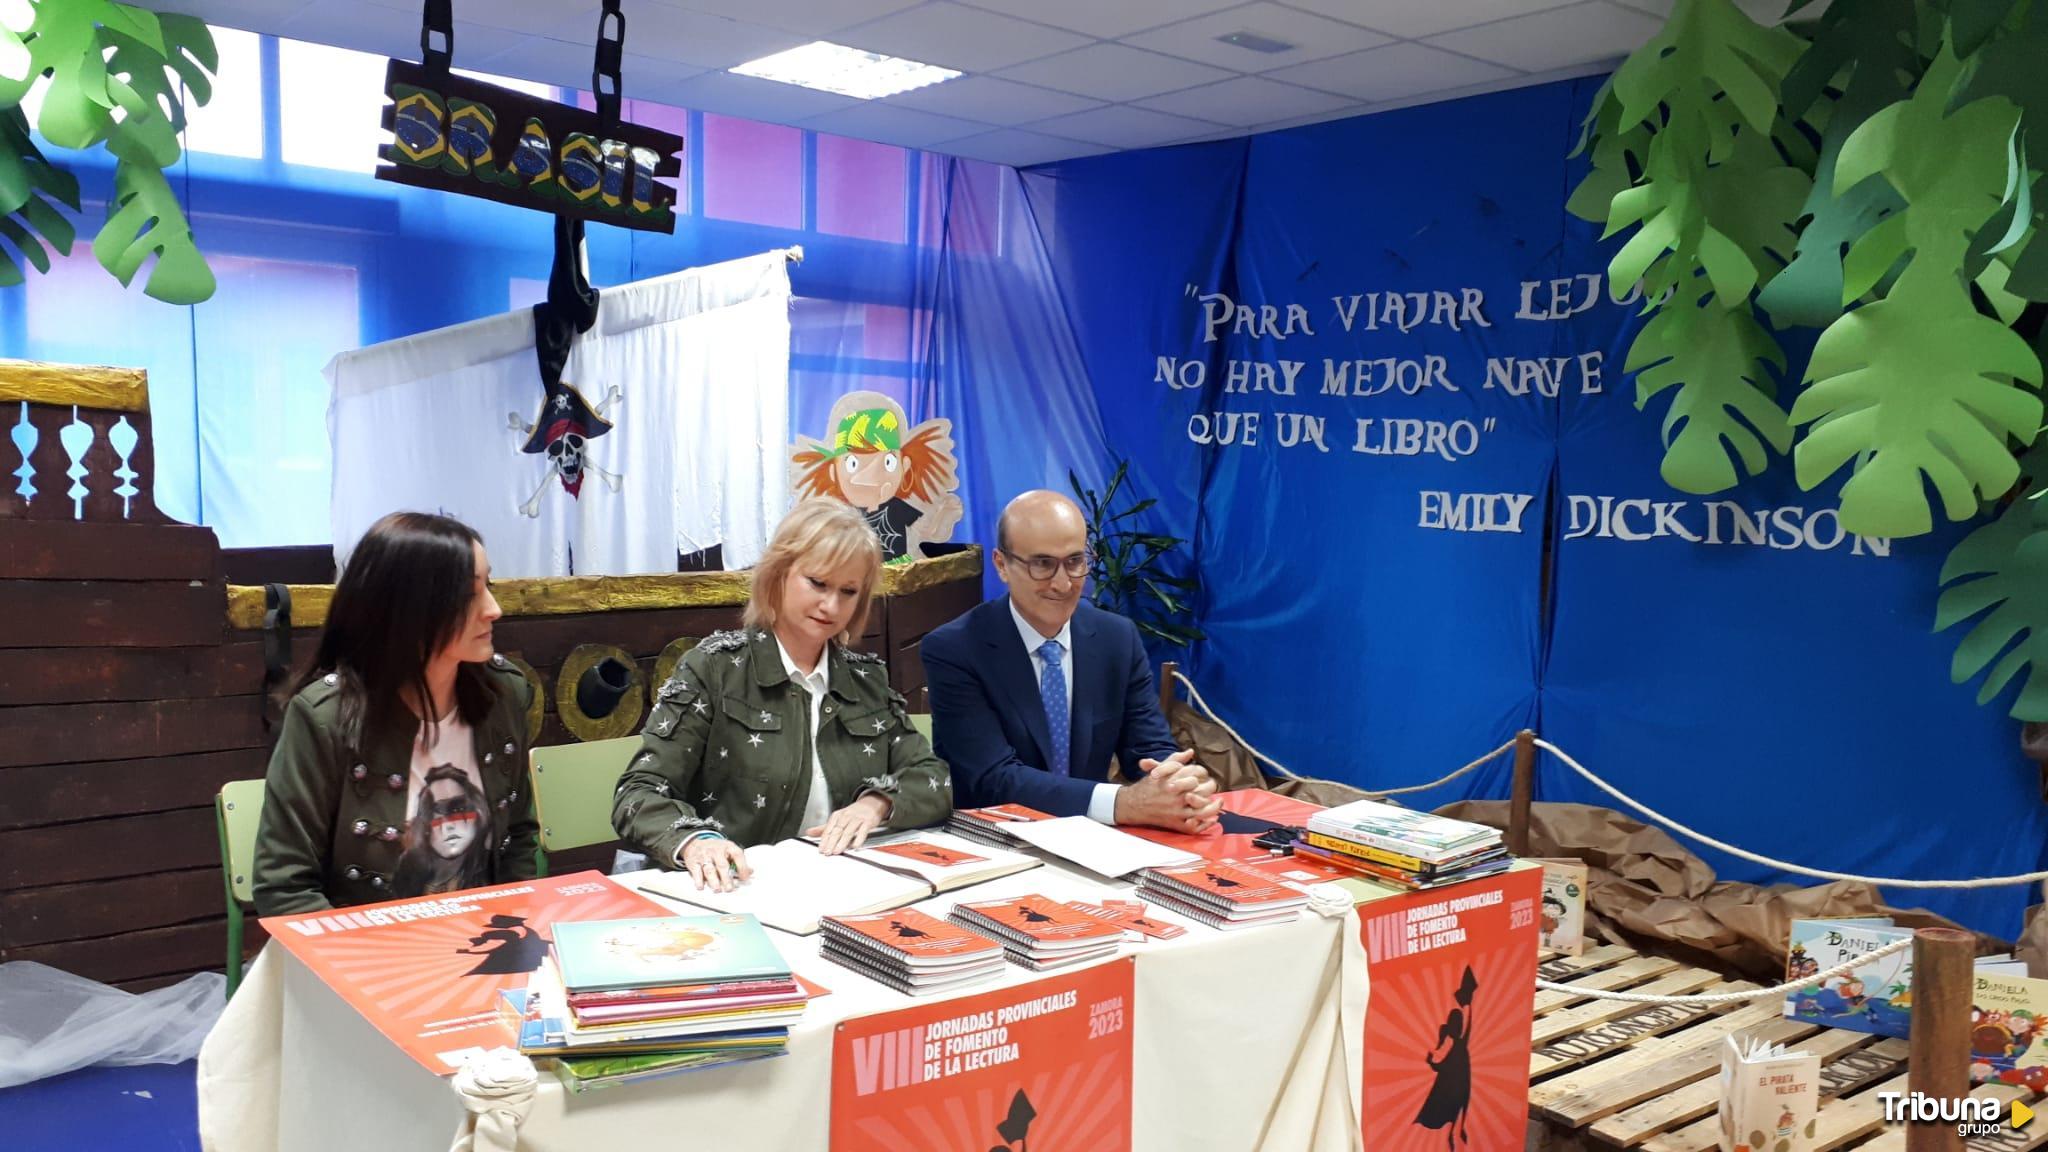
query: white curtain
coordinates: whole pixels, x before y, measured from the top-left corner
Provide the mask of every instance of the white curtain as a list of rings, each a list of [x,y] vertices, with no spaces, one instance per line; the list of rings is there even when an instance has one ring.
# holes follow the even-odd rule
[[[596,324],[578,338],[562,375],[612,426],[586,442],[587,470],[574,498],[552,474],[548,456],[521,452],[542,400],[530,310],[522,310],[338,355],[325,368],[330,385],[329,429],[333,452],[332,529],[338,565],[376,518],[395,510],[439,511],[462,520],[482,533],[497,577],[673,572],[677,555],[722,543],[725,567],[742,568],[757,560],[787,504],[790,250],[777,251],[602,290]]]

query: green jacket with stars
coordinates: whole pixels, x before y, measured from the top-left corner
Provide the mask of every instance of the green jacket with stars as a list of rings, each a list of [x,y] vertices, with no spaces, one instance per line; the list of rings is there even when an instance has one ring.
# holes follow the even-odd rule
[[[253,860],[252,895],[259,915],[299,913],[391,900],[403,847],[413,746],[418,734],[418,722],[367,733],[356,743],[344,737],[338,717],[340,690],[332,674],[305,687],[288,703],[270,761]],[[532,700],[533,686],[501,655],[482,667],[496,698],[491,712],[473,731],[475,757],[490,813],[490,884],[533,878],[538,832],[525,772],[528,745],[526,711]]]
[[[629,847],[646,854],[657,866],[672,867],[676,850],[694,831],[715,830],[744,846],[796,837],[812,789],[810,694],[787,676],[775,636],[766,630],[717,632],[687,653],[659,693],[643,733],[643,745],[629,764],[616,791],[612,824]],[[817,757],[830,791],[828,811],[842,807],[866,792],[881,793],[893,803],[885,828],[905,829],[942,823],[952,810],[950,772],[911,723],[903,699],[889,688],[882,659],[832,643],[829,647],[828,698],[820,707]]]

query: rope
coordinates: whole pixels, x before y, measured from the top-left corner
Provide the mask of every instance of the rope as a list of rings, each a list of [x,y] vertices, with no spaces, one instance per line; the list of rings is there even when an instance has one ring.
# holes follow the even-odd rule
[[[1223,728],[1225,732],[1248,750],[1252,756],[1271,767],[1283,777],[1294,780],[1304,779],[1260,751],[1209,707],[1194,684],[1176,668],[1172,673],[1173,679],[1186,689],[1192,701],[1206,717]],[[1368,795],[1383,797],[1427,791],[1459,779],[1504,754],[1513,747],[1513,741],[1509,741],[1470,763],[1432,782],[1414,786],[1383,790],[1360,789]]]
[[[1539,738],[1535,742],[1536,746],[1553,754],[1567,766],[1605,793],[1649,818],[1695,840],[1748,861],[1783,871],[1822,879],[1856,881],[1879,886],[1918,889],[1971,889],[2034,883],[2048,878],[2048,870],[2018,875],[1960,880],[1920,880],[1872,877],[1805,867],[1747,851],[1696,831],[1624,794],[1598,777],[1552,743]]]
[[[1594,998],[1648,1004],[1707,1004],[1780,998],[1796,990],[1815,986],[1834,976],[1843,974],[1910,947],[1914,939],[1909,936],[1892,942],[1861,956],[1808,976],[1770,988],[1739,992],[1683,995],[1660,995],[1591,989],[1537,979],[1534,984],[1538,989]]]
[[[1739,858],[1780,871],[1831,881],[1854,881],[1885,887],[1912,889],[1974,889],[2048,882],[2048,870],[2006,876],[1965,879],[1922,880],[1876,877],[1807,867],[1744,850],[1695,830],[1643,804],[1604,781],[1551,742],[1538,737],[1535,746],[1549,752],[1590,783],[1614,799],[1678,833]],[[1196,707],[1259,760],[1289,780],[1305,779],[1261,752],[1209,707],[1192,681],[1176,668],[1171,677],[1186,689]],[[1368,796],[1383,797],[1427,791],[1448,784],[1503,755],[1515,745],[1510,741],[1451,773],[1426,784],[1383,790],[1363,790]],[[1695,1002],[1682,998],[1668,1002]],[[1749,998],[1749,993],[1731,998]],[[1618,995],[1607,998],[1627,999]]]

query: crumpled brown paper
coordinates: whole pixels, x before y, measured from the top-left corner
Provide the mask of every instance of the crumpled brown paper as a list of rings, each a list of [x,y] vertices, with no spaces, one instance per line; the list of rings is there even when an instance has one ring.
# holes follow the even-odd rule
[[[1717,881],[1708,865],[1661,830],[1613,810],[1590,805],[1538,802],[1530,808],[1529,849],[1532,856],[1577,858],[1588,864],[1587,938],[1640,947],[1702,966],[1731,971],[1774,984],[1784,979],[1790,923],[1794,919],[1857,916],[1889,916],[1902,927],[1960,926],[1924,910],[1892,908],[1884,903],[1875,885],[1842,880],[1808,888]],[[1506,801],[1464,801],[1436,809],[1440,815],[1506,829],[1509,806]],[[2031,921],[2028,936],[2039,940],[2038,955],[2048,961],[2048,916]],[[2009,943],[1977,933],[1979,954],[2010,951]]]
[[[1374,797],[1359,788],[1332,781],[1268,777],[1248,751],[1219,725],[1176,697],[1167,703],[1165,714],[1176,745],[1196,750],[1196,760],[1216,779],[1218,791],[1260,788],[1289,797],[1328,807]]]

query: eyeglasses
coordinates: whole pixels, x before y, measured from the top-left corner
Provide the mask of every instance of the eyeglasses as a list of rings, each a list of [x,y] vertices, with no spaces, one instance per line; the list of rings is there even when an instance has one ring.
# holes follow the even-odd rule
[[[1088,575],[1092,562],[1092,555],[1086,551],[1059,558],[1044,556],[1023,557],[1004,549],[998,549],[1009,559],[1022,566],[1032,579],[1042,581],[1051,579],[1055,572],[1062,570],[1071,578],[1080,579]]]

